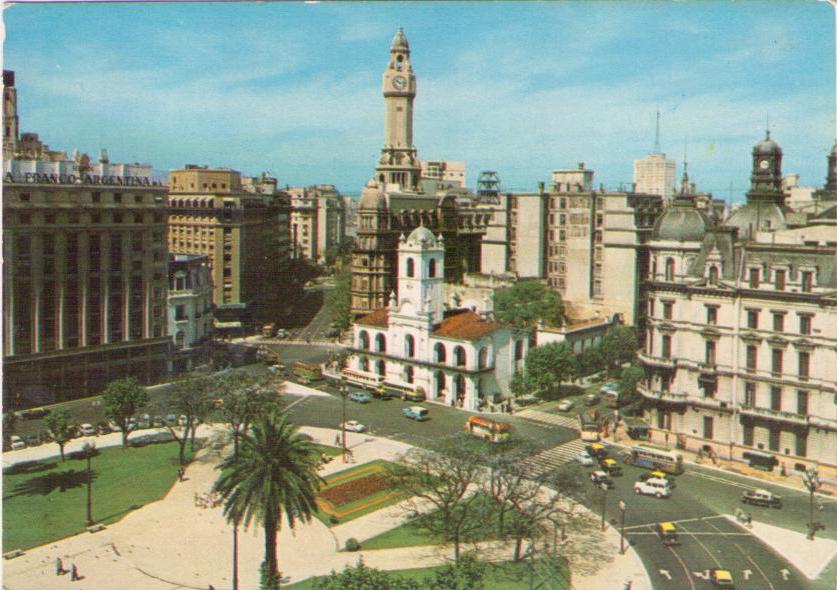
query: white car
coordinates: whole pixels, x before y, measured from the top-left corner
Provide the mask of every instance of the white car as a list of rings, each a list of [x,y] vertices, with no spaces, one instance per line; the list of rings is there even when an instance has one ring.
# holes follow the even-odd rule
[[[346,431],[357,432],[364,432],[366,428],[364,425],[354,420],[349,420],[344,423],[340,425],[340,428],[345,428]]]
[[[18,450],[22,449],[26,447],[26,443],[21,437],[13,434],[10,438],[10,445],[12,450]]]
[[[92,425],[88,423],[83,423],[79,425],[79,430],[82,436],[94,436],[98,434],[97,429]]]
[[[667,498],[671,496],[671,488],[668,481],[664,479],[654,478],[650,478],[645,481],[638,481],[634,483],[633,489],[635,494],[649,495],[654,496],[657,498]]]
[[[559,411],[566,412],[570,411],[573,407],[573,402],[570,400],[563,400],[558,404],[557,408]]]
[[[591,456],[585,451],[581,451],[575,456],[574,460],[578,463],[583,466],[594,466],[595,462],[592,456]]]

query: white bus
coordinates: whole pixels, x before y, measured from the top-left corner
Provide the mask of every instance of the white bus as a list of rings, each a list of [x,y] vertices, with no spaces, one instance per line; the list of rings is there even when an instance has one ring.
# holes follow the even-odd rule
[[[624,452],[624,457],[625,463],[647,468],[658,470],[677,475],[683,472],[683,459],[681,454],[667,449],[662,449],[646,446],[637,445]]]

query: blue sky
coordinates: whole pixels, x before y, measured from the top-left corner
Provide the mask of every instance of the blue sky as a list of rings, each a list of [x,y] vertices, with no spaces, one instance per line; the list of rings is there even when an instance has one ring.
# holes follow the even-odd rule
[[[5,9],[4,67],[15,70],[22,130],[37,132],[52,148],[96,153],[107,146],[112,160],[150,162],[160,171],[190,163],[233,167],[251,175],[268,169],[284,186],[332,182],[343,192],[356,193],[372,174],[384,135],[381,81],[393,32],[402,25],[411,45],[418,88],[414,139],[421,158],[466,160],[470,185],[481,169],[497,170],[506,189],[532,189],[554,169],[572,167],[582,160],[608,188],[632,181],[632,162],[653,150],[655,109],[662,112],[662,149],[682,164],[684,141],[688,141],[689,172],[701,188],[726,198],[732,181],[737,200],[748,185],[751,146],[762,137],[768,115],[773,136],[785,150],[784,173],[799,172],[803,185],[822,185],[826,170],[826,155],[835,137],[835,43],[833,6],[812,0],[796,2],[364,3],[304,3],[15,5]]]

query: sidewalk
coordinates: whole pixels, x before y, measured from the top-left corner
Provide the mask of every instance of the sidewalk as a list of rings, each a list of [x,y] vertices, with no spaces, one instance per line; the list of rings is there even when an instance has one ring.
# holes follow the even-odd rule
[[[218,438],[201,451],[186,473],[186,481],[175,484],[162,500],[145,506],[97,534],[84,533],[30,550],[20,557],[4,562],[4,588],[11,590],[38,590],[45,588],[75,587],[86,590],[135,589],[160,590],[178,588],[206,589],[210,583],[220,590],[230,588],[232,530],[223,518],[220,508],[202,508],[196,505],[195,495],[208,493],[217,475],[215,466],[220,458],[221,433],[207,428],[206,436]],[[453,554],[451,547],[416,547],[351,553],[338,551],[348,537],[366,538],[403,522],[404,512],[381,510],[330,529],[316,519],[290,530],[283,521],[278,540],[278,556],[281,573],[294,582],[354,564],[360,556],[369,565],[383,569],[423,567],[445,563]],[[629,547],[625,555],[618,555],[619,535],[610,526],[606,533],[607,544],[616,558],[596,572],[583,573],[574,569],[573,588],[577,590],[606,590],[618,588],[629,576],[633,581],[632,590],[651,590],[647,576],[635,551]],[[263,539],[259,526],[239,533],[240,588],[255,588],[258,584],[258,568],[262,558]],[[348,433],[347,440],[357,464],[376,459],[394,459],[408,449],[409,445],[360,433]],[[72,584],[66,576],[56,577],[54,564],[57,557],[61,557],[66,568],[75,563],[85,579],[79,584]],[[479,546],[488,559],[508,559],[512,547],[487,543]],[[303,427],[301,431],[310,435],[319,443],[332,444],[337,430]],[[323,476],[350,467],[337,458],[325,466]],[[577,535],[577,542],[584,543],[584,536]]]

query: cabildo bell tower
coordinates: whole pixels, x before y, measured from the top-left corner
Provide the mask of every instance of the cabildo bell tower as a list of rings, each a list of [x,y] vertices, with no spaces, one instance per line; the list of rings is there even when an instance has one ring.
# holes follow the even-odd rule
[[[392,41],[389,64],[383,75],[383,93],[386,105],[385,122],[385,141],[376,170],[377,177],[380,183],[397,184],[404,190],[415,191],[418,187],[420,168],[416,149],[413,143],[413,104],[416,93],[416,80],[411,66],[409,44],[400,27]]]

